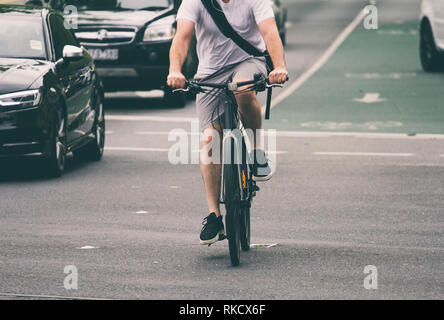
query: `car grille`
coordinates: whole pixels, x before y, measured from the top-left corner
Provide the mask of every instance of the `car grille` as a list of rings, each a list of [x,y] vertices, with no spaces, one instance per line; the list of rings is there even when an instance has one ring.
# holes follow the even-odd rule
[[[134,39],[136,35],[137,29],[135,28],[104,27],[90,27],[86,28],[82,28],[75,32],[76,36],[82,45],[102,46],[111,45],[109,44],[115,45],[126,44],[131,43]]]

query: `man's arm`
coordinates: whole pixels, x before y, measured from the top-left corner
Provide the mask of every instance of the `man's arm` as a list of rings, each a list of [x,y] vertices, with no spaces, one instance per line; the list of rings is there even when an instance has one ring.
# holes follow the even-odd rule
[[[186,79],[182,72],[182,67],[185,60],[187,56],[190,42],[193,35],[194,31],[195,24],[191,21],[185,20],[177,20],[177,29],[175,37],[174,37],[170,51],[170,65],[169,74],[167,79],[167,83],[169,87],[176,88],[184,88]]]
[[[274,70],[270,73],[269,77],[270,83],[274,84],[286,82],[288,75],[285,62],[285,55],[283,46],[276,23],[275,18],[270,18],[265,20],[258,24],[259,29],[265,42],[266,46],[272,60],[274,66]]]

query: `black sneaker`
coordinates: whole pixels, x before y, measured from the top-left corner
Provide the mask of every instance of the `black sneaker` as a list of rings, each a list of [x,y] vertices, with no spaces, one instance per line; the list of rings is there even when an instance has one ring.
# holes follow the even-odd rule
[[[211,213],[210,215],[203,219],[203,227],[201,231],[200,238],[200,244],[205,245],[210,245],[218,241],[225,239],[225,234],[223,221],[221,216],[217,217],[215,213]]]
[[[250,155],[250,159],[252,160],[253,166],[253,180],[256,181],[266,181],[270,180],[273,174],[273,173],[270,167],[268,158],[266,156],[264,151],[259,149],[255,149]]]

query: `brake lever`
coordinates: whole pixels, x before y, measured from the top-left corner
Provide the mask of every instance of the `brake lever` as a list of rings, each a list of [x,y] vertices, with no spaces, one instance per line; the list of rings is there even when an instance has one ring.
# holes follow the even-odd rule
[[[266,88],[273,88],[275,87],[282,88],[285,86],[282,84],[273,84],[269,85],[271,84],[266,84]]]
[[[189,92],[190,90],[190,88],[186,88],[186,89],[181,88],[179,89],[175,89],[172,91],[173,93],[180,92]]]

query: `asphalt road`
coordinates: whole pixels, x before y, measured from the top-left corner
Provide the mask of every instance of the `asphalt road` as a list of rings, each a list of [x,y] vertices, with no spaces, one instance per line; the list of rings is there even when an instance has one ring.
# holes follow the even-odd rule
[[[38,171],[36,163],[28,159],[1,163],[0,197],[0,299],[66,297],[147,299],[444,299],[443,181],[444,167],[444,136],[439,134],[410,136],[381,131],[376,136],[371,129],[357,133],[318,128],[303,132],[297,119],[298,107],[285,101],[275,107],[276,117],[268,127],[273,128],[281,120],[280,107],[295,120],[278,132],[277,159],[278,170],[272,180],[262,185],[252,209],[252,243],[267,246],[256,246],[241,256],[241,264],[237,269],[230,266],[226,241],[208,248],[198,244],[201,220],[207,213],[202,181],[198,165],[173,165],[168,162],[168,132],[177,128],[191,131],[190,121],[196,117],[193,103],[180,110],[164,109],[157,98],[125,97],[121,95],[107,100],[107,150],[100,163],[77,163],[70,157],[66,174],[60,179],[44,179]],[[324,53],[337,37],[355,18],[364,5],[364,1],[287,1],[290,21],[288,36],[287,59],[293,81],[310,68]],[[401,1],[380,1],[381,24],[414,21],[419,14],[419,1]],[[64,289],[64,267],[73,264],[78,270],[78,290]],[[370,290],[364,288],[365,266],[376,266],[378,274],[378,289]],[[424,94],[419,79],[415,83],[419,95]],[[331,77],[329,83],[333,86],[344,79]],[[299,98],[297,90],[288,100]],[[437,75],[430,83],[442,81]]]

